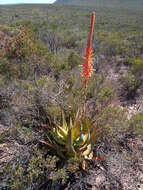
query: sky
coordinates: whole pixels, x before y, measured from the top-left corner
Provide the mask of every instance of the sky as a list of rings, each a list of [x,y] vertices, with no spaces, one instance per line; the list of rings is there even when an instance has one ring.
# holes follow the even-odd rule
[[[54,0],[0,0],[0,4],[11,4],[24,3],[52,3],[56,1]]]

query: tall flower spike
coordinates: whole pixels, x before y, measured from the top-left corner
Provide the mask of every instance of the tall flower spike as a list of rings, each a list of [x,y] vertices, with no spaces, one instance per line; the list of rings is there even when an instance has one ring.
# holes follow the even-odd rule
[[[82,76],[84,81],[83,85],[84,89],[83,94],[84,92],[83,101],[82,116],[85,116],[86,112],[86,97],[87,83],[91,75],[92,71],[92,56],[93,52],[92,47],[92,40],[94,27],[95,19],[95,13],[93,12],[91,16],[90,29],[88,38],[87,47],[86,46],[84,57],[83,56],[82,71],[81,76]]]
[[[89,79],[91,75],[92,71],[92,52],[93,54],[92,45],[92,40],[94,27],[95,19],[95,13],[93,12],[91,16],[90,30],[89,33],[87,46],[85,50],[85,53],[83,59],[82,68],[82,72],[81,74],[84,79],[84,85],[86,86]]]

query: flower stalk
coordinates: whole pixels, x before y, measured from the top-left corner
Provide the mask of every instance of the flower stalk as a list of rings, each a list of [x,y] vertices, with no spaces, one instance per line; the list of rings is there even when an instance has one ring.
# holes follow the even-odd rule
[[[85,116],[86,112],[86,98],[87,88],[87,84],[92,73],[92,54],[93,56],[92,41],[94,28],[95,20],[95,12],[93,12],[91,16],[90,29],[89,33],[88,40],[84,55],[83,60],[82,67],[82,71],[81,75],[83,78],[83,89],[84,87],[83,94],[83,101],[82,116]]]

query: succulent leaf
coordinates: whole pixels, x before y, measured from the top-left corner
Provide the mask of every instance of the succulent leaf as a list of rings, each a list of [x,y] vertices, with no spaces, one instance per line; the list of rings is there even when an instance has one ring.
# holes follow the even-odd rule
[[[79,158],[88,158],[92,151],[92,147],[91,142],[93,141],[94,137],[94,132],[97,130],[95,129],[97,128],[93,127],[93,122],[86,118],[87,117],[81,118],[79,116],[77,112],[74,122],[71,117],[69,123],[67,123],[67,121],[65,119],[64,112],[62,115],[62,125],[55,125],[53,128],[53,132],[50,133],[50,137],[48,137],[48,141],[42,143],[47,144],[49,148],[56,150],[56,153],[62,158],[72,157]]]
[[[59,125],[56,125],[56,128],[59,135],[60,136],[63,138],[66,138],[68,131],[69,130],[65,130],[64,127],[60,127]]]
[[[68,151],[70,155],[75,155],[76,153],[75,148],[74,150],[73,143],[72,133],[72,129],[70,126],[69,129],[67,140],[66,146]]]
[[[67,121],[66,123],[64,112],[62,112],[62,116],[63,126],[62,124],[63,128],[63,129],[67,130],[68,126],[67,125]]]
[[[80,121],[76,121],[78,122],[75,122],[72,130],[72,134],[73,140],[75,140],[80,136],[81,126]]]

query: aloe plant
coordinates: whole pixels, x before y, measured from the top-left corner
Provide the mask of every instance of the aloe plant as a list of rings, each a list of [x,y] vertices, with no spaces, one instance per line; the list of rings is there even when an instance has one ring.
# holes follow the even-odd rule
[[[83,92],[84,90],[83,102],[82,113],[77,112],[76,116],[74,119],[70,118],[69,122],[67,122],[63,113],[62,117],[62,125],[55,125],[50,132],[50,134],[48,134],[46,142],[44,141],[40,141],[43,143],[47,145],[55,151],[59,156],[63,158],[72,157],[81,159],[84,158],[88,159],[92,157],[92,143],[94,139],[95,133],[95,129],[93,126],[93,122],[86,117],[86,108],[85,110],[86,104],[86,93],[88,80],[89,80],[93,69],[92,68],[92,40],[94,27],[95,17],[95,13],[93,12],[91,16],[91,19],[90,28],[87,46],[85,50],[85,54],[83,58],[82,70],[81,75],[83,79]]]
[[[92,144],[93,138],[94,136],[92,135],[93,129],[93,122],[88,119],[89,118],[83,117],[85,118],[80,118],[80,115],[78,111],[74,120],[74,122],[72,118],[70,118],[69,122],[66,121],[64,113],[62,115],[62,125],[55,124],[55,125],[48,136],[47,140],[45,141],[40,141],[43,143],[47,145],[48,145],[49,148],[54,149],[58,155],[59,156],[62,158],[68,158],[72,157],[81,159],[84,158],[88,159],[92,157]]]

